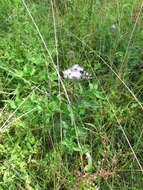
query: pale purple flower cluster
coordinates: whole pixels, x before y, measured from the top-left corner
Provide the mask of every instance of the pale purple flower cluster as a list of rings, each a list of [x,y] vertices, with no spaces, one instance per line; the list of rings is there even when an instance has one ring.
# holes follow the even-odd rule
[[[114,24],[112,24],[112,29],[116,29],[116,25]]]
[[[63,72],[64,78],[73,79],[79,80],[80,79],[91,79],[91,75],[83,69],[80,65],[76,64],[74,65],[70,68],[64,71]]]

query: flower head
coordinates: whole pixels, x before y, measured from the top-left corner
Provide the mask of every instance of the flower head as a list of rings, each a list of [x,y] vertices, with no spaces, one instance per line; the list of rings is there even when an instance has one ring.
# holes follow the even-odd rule
[[[77,80],[82,79],[91,79],[91,75],[83,69],[80,65],[76,64],[74,65],[70,68],[64,71],[63,72],[64,78],[75,79]]]

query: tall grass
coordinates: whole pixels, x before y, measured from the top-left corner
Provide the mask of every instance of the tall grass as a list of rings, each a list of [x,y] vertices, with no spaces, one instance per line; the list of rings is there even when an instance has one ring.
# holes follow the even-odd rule
[[[18,0],[8,1],[2,0],[0,4],[0,121],[1,125],[0,138],[0,189],[38,189],[88,189],[143,189],[142,177],[143,171],[142,167],[143,157],[142,147],[143,133],[143,124],[142,84],[143,80],[142,43],[142,24],[143,20],[142,9],[142,2],[138,0],[114,1],[107,1],[67,0],[59,1],[55,0],[31,1]],[[72,64],[79,64],[92,74],[92,80],[86,81],[79,81],[63,79],[61,74],[63,70],[68,68]],[[69,53],[72,49],[75,57],[71,60]]]

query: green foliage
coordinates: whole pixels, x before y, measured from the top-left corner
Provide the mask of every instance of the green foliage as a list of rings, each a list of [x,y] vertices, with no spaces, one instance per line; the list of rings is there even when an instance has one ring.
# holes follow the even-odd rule
[[[10,190],[21,189],[25,190],[70,189],[107,189],[141,189],[143,185],[142,182],[142,173],[119,125],[120,122],[141,164],[143,161],[142,151],[143,147],[142,142],[143,136],[142,127],[143,119],[142,115],[143,111],[127,89],[121,84],[114,74],[103,62],[103,60],[114,69],[136,95],[141,102],[143,99],[142,86],[143,78],[142,47],[143,33],[142,29],[143,15],[139,15],[141,6],[141,1],[126,0],[116,1],[112,1],[98,0],[94,1],[80,0],[72,0],[54,1],[54,5],[58,43],[59,63],[60,73],[73,64],[79,64],[85,68],[93,76],[92,80],[87,81],[85,80],[73,81],[62,79],[71,102],[70,106],[61,83],[59,88],[58,76],[48,55],[26,10],[21,1],[17,0],[8,1],[4,0],[0,0],[0,125],[2,129],[0,132],[0,190]],[[56,65],[56,48],[55,43],[51,1],[30,0],[32,1],[25,1],[35,21],[39,28],[53,59]],[[70,58],[68,53],[71,49],[74,53],[74,59]],[[90,152],[90,159],[86,158],[86,152]],[[95,50],[99,56],[96,55],[91,49]],[[84,40],[85,44],[80,41]],[[115,27],[111,27],[114,23]],[[115,112],[118,119],[115,116]]]

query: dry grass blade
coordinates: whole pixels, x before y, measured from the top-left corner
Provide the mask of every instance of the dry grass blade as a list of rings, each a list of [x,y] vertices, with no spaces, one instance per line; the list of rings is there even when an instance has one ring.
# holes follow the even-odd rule
[[[57,65],[58,72],[59,71],[60,72],[59,62],[59,58],[58,45],[58,40],[57,36],[56,23],[55,13],[55,9],[54,5],[53,0],[51,0],[52,14],[53,19],[54,33],[55,42],[56,50]],[[61,89],[60,84],[60,80],[58,76],[58,81],[59,95],[59,107],[61,110],[61,91],[60,93]],[[62,129],[62,114],[60,111],[60,129],[61,141],[62,143],[62,132],[63,134]]]
[[[9,69],[5,68],[4,67],[0,65],[0,69],[1,69],[9,73],[10,75],[15,77],[18,78],[22,79],[23,81],[31,87],[34,88],[42,93],[46,95],[48,95],[48,93],[41,89],[37,86],[33,84],[31,84],[33,83],[29,81],[23,77],[20,76]]]
[[[124,129],[121,124],[119,119],[118,118],[115,110],[110,102],[109,98],[108,97],[105,92],[104,88],[102,86],[100,81],[96,75],[93,69],[92,68],[91,66],[92,71],[98,82],[100,86],[100,87],[105,95],[106,101],[107,99],[108,104],[111,109],[111,111],[112,111],[119,126],[121,131],[122,131],[123,134],[132,152],[136,161],[137,161],[139,167],[142,173],[143,173],[143,169],[141,164],[138,158],[137,157],[135,152],[130,142],[130,141],[127,136]]]
[[[8,104],[6,104],[3,108],[0,113],[0,118],[2,115],[2,114],[6,108]]]
[[[35,22],[35,21],[28,8],[24,0],[21,0],[29,15],[32,21],[32,22],[34,25],[36,29],[36,31],[37,31],[40,38],[45,48],[46,52],[47,52],[50,59],[53,65],[55,70],[56,70],[58,77],[61,83],[65,93],[67,100],[69,105],[71,105],[71,103],[68,95],[64,84],[62,80],[59,72],[57,68],[56,64],[55,64],[50,52],[48,49],[46,44],[40,31],[36,23]]]
[[[113,107],[109,100],[109,99],[106,94],[105,91],[102,86],[99,80],[96,75],[95,75],[99,83],[102,90],[105,95],[107,101],[113,113],[120,128],[123,133],[124,136],[133,154],[135,159],[136,159],[137,162],[139,167],[140,167],[141,172],[143,173],[143,169],[141,164],[138,158],[137,157],[135,152],[125,132],[125,131],[122,126],[119,119],[118,118],[116,112]]]
[[[119,78],[120,76],[120,79],[123,72],[124,67],[125,69],[126,64],[124,64],[127,56],[130,45],[135,31],[138,21],[142,11],[143,7],[143,1],[141,5],[141,6],[136,19],[135,22],[133,29],[130,36],[128,44],[126,50],[124,57],[119,70]]]
[[[89,48],[90,51],[91,49],[91,53],[92,52],[106,65],[116,76],[122,83],[130,93],[135,100],[141,108],[143,111],[143,105],[142,104],[138,99],[134,93],[127,85],[120,77],[115,71],[102,57],[93,49],[91,47],[78,37],[69,31],[66,30],[68,29],[64,30],[70,35],[73,36],[84,45]]]
[[[7,125],[7,124],[10,120],[15,114],[20,107],[25,103],[33,92],[33,89],[32,92],[19,104],[12,114],[10,114],[10,116],[8,118],[3,124],[0,129],[0,133]]]
[[[38,108],[34,108],[30,110],[25,113],[24,113],[20,116],[14,119],[10,122],[7,124],[5,128],[7,128],[14,123],[15,123],[19,120],[26,116],[32,112],[36,111],[37,109]]]
[[[72,122],[74,125],[76,135],[77,141],[79,148],[81,151],[82,152],[81,146],[79,141],[77,129],[75,121],[74,116],[72,109],[70,100],[65,86],[63,82],[58,69],[55,63],[54,62],[54,61],[50,52],[49,49],[48,49],[43,37],[33,17],[31,13],[24,0],[21,0],[23,4],[31,19],[33,24],[34,24],[35,27],[37,32],[38,32],[38,34],[45,48],[46,52],[47,52],[50,59],[53,65],[55,70],[56,70],[58,77],[62,86],[66,97],[68,102],[71,114],[71,118]],[[82,162],[82,157],[81,160]]]

